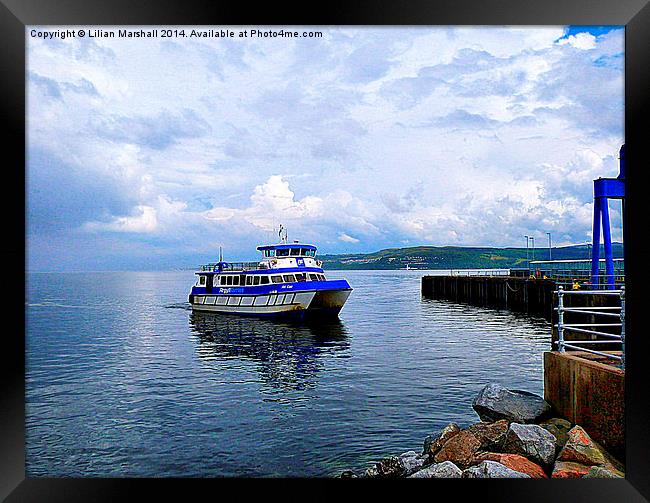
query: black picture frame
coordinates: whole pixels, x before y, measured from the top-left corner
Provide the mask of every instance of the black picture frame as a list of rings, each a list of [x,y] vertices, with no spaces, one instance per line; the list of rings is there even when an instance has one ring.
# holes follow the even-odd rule
[[[463,481],[454,484],[454,499],[460,495],[509,501],[646,501],[650,499],[650,422],[648,418],[647,367],[643,361],[648,343],[642,330],[645,293],[644,266],[648,264],[650,248],[643,243],[647,211],[644,207],[645,173],[650,167],[644,145],[642,121],[650,115],[648,95],[650,91],[650,7],[647,0],[465,0],[355,1],[332,0],[318,5],[305,2],[298,6],[269,2],[253,6],[242,2],[197,0],[117,1],[89,0],[0,0],[0,36],[3,42],[0,54],[0,71],[3,92],[0,100],[5,158],[2,205],[6,238],[1,250],[7,296],[4,312],[9,319],[9,330],[4,330],[0,386],[0,497],[10,501],[114,501],[133,498],[137,489],[186,498],[189,491],[210,489],[209,497],[227,497],[224,488],[251,491],[275,491],[281,497],[339,497],[355,487],[362,490],[364,499],[385,490],[385,480],[329,481],[309,480],[309,485],[320,485],[318,492],[297,493],[289,481],[228,479],[199,480],[189,479],[26,479],[24,446],[25,268],[25,225],[21,214],[26,216],[25,183],[25,25],[276,25],[613,25],[625,25],[625,135],[628,171],[625,213],[625,256],[627,273],[626,358],[626,478],[617,480],[493,480],[484,483]],[[430,482],[398,481],[401,498],[406,490],[437,498],[440,485],[433,489]]]

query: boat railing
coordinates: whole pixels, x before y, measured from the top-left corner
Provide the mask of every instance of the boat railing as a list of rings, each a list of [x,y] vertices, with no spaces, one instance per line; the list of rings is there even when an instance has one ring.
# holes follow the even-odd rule
[[[267,269],[269,268],[267,264],[263,262],[228,262],[226,263],[213,263],[202,265],[200,267],[200,271],[205,272],[218,272],[222,271],[229,272],[247,271],[254,270]]]

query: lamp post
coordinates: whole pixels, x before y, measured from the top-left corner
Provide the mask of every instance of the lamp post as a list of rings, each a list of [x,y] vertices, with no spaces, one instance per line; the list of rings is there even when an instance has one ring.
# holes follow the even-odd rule
[[[535,250],[534,241],[534,237],[531,236],[532,248],[532,259],[534,262],[535,258]]]
[[[551,238],[551,234],[550,232],[546,232],[546,233],[548,237],[549,255],[549,261],[553,260],[552,259],[552,251]]]
[[[529,255],[529,246],[528,248],[529,242],[529,236],[527,235],[523,236],[526,238],[526,262],[528,269],[530,268]]]

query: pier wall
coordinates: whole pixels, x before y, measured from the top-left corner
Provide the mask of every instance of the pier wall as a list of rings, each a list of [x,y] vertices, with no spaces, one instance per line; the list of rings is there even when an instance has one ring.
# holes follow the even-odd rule
[[[551,280],[496,276],[491,277],[467,276],[422,276],[422,295],[429,298],[445,300],[473,305],[510,310],[543,317],[550,321],[553,319],[554,298],[553,293],[556,288],[556,283]]]
[[[624,431],[624,382],[625,372],[617,367],[604,363],[602,358],[585,352],[565,353],[553,352],[544,352],[544,399],[563,417],[574,423],[582,425],[592,438],[601,444],[617,458],[624,459],[625,444]]]
[[[557,305],[556,291],[558,283],[549,279],[533,279],[509,276],[486,277],[474,276],[422,276],[421,292],[424,297],[499,309],[507,309],[545,318],[555,325],[557,321],[557,313],[554,309]],[[611,307],[620,306],[620,298],[613,296],[591,295],[565,295],[564,300],[565,307]],[[611,323],[613,319],[603,316],[565,313],[564,319],[565,323]],[[583,334],[566,332],[565,337],[566,342],[583,338]],[[553,345],[557,339],[557,329],[553,325],[551,338]],[[620,329],[603,328],[599,329],[604,332],[620,333]],[[602,346],[606,350],[610,348]]]

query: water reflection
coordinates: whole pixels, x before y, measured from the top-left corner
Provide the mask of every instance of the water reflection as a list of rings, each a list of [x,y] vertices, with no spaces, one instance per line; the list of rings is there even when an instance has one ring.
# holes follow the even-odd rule
[[[202,312],[191,312],[190,317],[190,325],[193,334],[197,336],[199,343],[197,350],[199,357],[205,361],[221,361],[235,359],[253,361],[258,364],[257,369],[263,382],[273,388],[281,390],[303,390],[315,384],[317,375],[323,366],[323,358],[333,357],[342,358],[349,358],[349,336],[345,325],[338,319],[324,321],[295,323]]]

